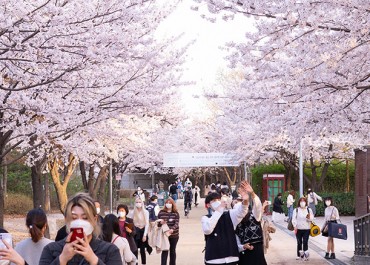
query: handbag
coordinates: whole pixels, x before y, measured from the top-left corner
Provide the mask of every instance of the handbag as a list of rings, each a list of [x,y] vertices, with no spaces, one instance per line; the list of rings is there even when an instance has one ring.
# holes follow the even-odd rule
[[[328,222],[326,222],[321,232],[322,236],[328,237]]]
[[[328,225],[328,236],[331,237],[339,239],[347,240],[347,226],[341,223],[331,222],[329,222]]]
[[[294,227],[292,223],[292,218],[290,218],[288,222],[287,229],[291,231],[295,230],[294,229]]]
[[[311,222],[310,229],[310,236],[314,237],[319,235],[321,231],[320,232],[320,227],[318,226],[313,222]]]

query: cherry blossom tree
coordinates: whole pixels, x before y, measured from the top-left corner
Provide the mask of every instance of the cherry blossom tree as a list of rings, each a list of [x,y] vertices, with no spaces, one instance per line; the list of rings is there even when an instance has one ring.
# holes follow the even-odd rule
[[[72,145],[72,139],[76,140],[88,130],[90,136],[81,139],[94,141],[102,132],[101,127],[105,121],[115,118],[120,123],[120,115],[148,116],[164,120],[163,107],[172,98],[176,98],[176,88],[180,80],[182,57],[186,48],[180,49],[171,48],[177,37],[159,41],[154,38],[155,31],[159,24],[172,10],[177,3],[166,4],[154,1],[124,1],[112,0],[108,1],[96,0],[87,2],[82,0],[60,1],[8,1],[0,4],[0,12],[3,18],[0,22],[0,62],[2,79],[0,85],[0,98],[2,102],[0,109],[0,165],[4,165],[3,158],[12,150],[18,150],[20,155],[15,160],[27,154],[30,165],[45,157],[49,157],[49,168],[54,172],[66,161],[76,161],[68,159],[71,155],[75,157],[73,150],[80,148],[77,141]],[[86,145],[85,157],[93,147]],[[59,166],[52,164],[58,161]],[[100,126],[100,130],[93,129]]]

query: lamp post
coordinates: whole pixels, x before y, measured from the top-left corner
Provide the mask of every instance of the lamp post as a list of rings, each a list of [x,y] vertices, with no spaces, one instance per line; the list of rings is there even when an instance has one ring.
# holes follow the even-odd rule
[[[303,154],[302,149],[303,143],[303,139],[300,140],[299,157],[299,187],[300,197],[303,197]]]

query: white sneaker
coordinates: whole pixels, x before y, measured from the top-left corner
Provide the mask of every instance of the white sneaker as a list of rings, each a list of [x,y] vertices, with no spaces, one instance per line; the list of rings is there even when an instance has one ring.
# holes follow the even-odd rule
[[[309,260],[309,253],[310,252],[306,251],[304,253],[304,260],[307,261]]]
[[[297,256],[296,259],[297,260],[301,260],[301,257]]]
[[[301,250],[299,251],[300,259],[302,259],[303,260],[305,256],[305,254],[303,250]]]

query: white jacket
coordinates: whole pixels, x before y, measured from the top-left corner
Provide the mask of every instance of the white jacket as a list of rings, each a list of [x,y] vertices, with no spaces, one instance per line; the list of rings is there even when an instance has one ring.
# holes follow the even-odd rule
[[[126,238],[124,238],[114,233],[113,234],[111,243],[117,246],[121,255],[123,265],[129,264],[132,265],[136,264],[136,256],[131,252],[129,244]]]
[[[150,225],[148,236],[148,243],[151,247],[155,248],[157,253],[159,253],[162,251],[168,251],[170,247],[168,236],[170,235],[167,232],[170,230],[167,224],[164,224],[159,227],[158,226],[162,220],[163,219],[159,219],[154,222],[151,222]]]

